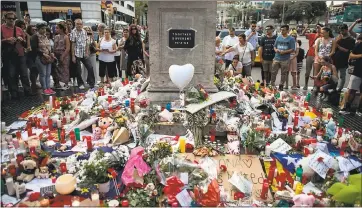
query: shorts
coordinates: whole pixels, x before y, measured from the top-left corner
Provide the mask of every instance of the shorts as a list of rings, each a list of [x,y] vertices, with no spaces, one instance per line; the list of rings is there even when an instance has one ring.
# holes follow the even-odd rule
[[[109,78],[113,78],[114,77],[117,75],[116,63],[115,61],[111,62],[106,62],[99,60],[99,76],[101,77],[105,77],[106,73],[107,70],[107,74]]]
[[[297,71],[300,72],[301,72],[303,66],[303,62],[298,62],[297,65]]]
[[[348,87],[347,88],[352,90],[356,90],[356,91],[360,90],[361,93],[362,91],[362,78],[360,77],[354,76],[356,75],[351,75],[349,81]]]
[[[252,65],[250,64],[251,65],[243,66],[242,73],[243,76],[251,76],[251,73]]]

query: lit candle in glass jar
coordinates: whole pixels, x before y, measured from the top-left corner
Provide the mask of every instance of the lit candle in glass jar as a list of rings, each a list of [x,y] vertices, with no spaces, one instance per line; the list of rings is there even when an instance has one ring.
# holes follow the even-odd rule
[[[76,207],[80,206],[80,198],[78,196],[74,196],[73,198],[72,196],[72,207]]]

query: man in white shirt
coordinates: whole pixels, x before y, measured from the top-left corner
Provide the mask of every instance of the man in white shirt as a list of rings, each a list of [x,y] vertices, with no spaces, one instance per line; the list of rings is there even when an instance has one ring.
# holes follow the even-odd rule
[[[239,43],[239,39],[236,35],[235,37],[235,28],[230,28],[229,31],[229,35],[224,38],[222,42],[223,47],[223,51],[224,51],[234,46]],[[234,51],[232,51],[225,54],[225,62],[226,66],[224,67],[228,68],[228,67],[232,62],[233,59],[236,54],[236,52]]]

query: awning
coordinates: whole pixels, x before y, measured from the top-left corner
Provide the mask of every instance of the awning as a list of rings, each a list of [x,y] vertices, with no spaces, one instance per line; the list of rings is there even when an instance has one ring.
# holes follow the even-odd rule
[[[81,11],[80,7],[64,7],[48,6],[42,6],[42,12],[49,12],[47,13],[60,12],[67,13],[69,9],[72,9],[72,13],[81,13]]]

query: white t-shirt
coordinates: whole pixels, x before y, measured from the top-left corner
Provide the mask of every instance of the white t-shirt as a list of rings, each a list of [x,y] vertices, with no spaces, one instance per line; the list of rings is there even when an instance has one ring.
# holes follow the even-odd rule
[[[115,61],[115,57],[114,59],[115,54],[113,53],[104,52],[100,52],[98,58],[100,60],[104,62],[111,62]],[[100,40],[100,49],[104,49],[113,50],[113,44],[115,44],[115,40],[113,39],[109,40],[111,41],[106,41],[104,38]]]
[[[230,64],[228,70],[232,70],[235,71],[239,69],[242,69],[243,66],[241,62],[239,61],[236,67],[235,66],[235,70],[232,64]]]
[[[239,43],[239,38],[236,36],[232,37],[229,35],[225,37],[222,42],[222,45],[226,47],[229,46],[234,46],[234,45]],[[225,59],[228,60],[233,60],[233,58],[237,53],[234,51],[230,52],[225,54]]]
[[[243,65],[247,65],[251,63],[251,51],[254,51],[254,49],[251,43],[247,42],[246,45],[247,46],[240,46],[240,43],[238,43],[232,47],[235,49],[233,50],[237,53],[235,54],[239,54],[239,58]]]

